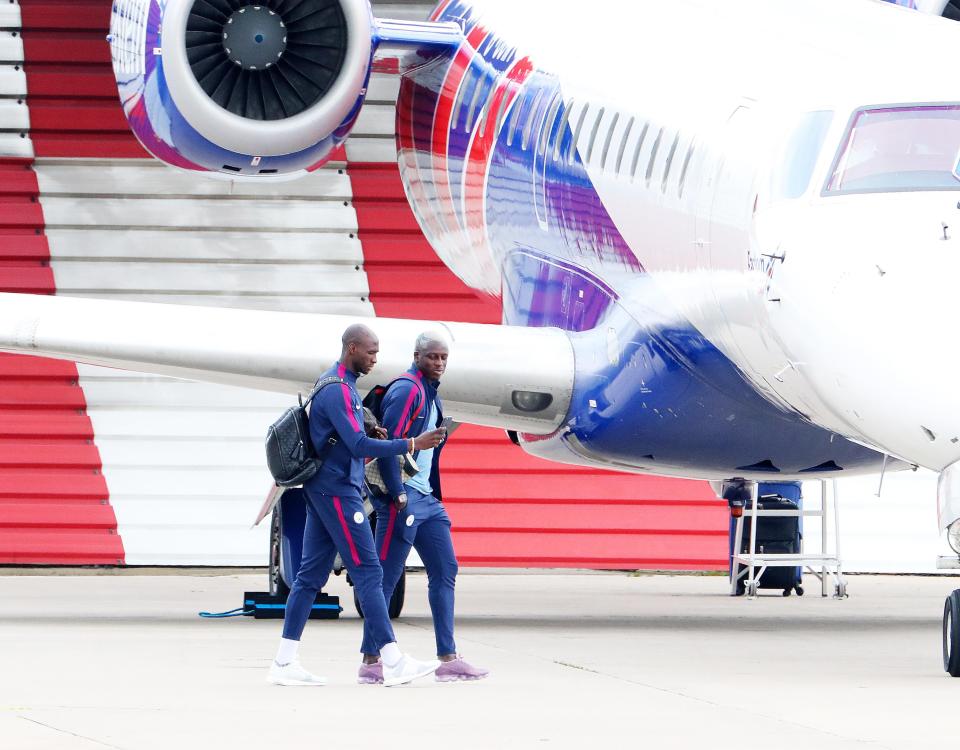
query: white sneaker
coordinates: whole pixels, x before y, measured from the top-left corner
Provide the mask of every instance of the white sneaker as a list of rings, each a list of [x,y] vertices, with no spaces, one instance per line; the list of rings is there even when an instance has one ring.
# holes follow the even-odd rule
[[[267,677],[267,682],[278,685],[287,686],[322,686],[326,684],[326,678],[314,675],[304,669],[296,659],[281,667],[276,661],[272,661]]]
[[[403,654],[399,662],[392,667],[383,663],[383,683],[386,687],[397,686],[434,673],[441,664],[437,659],[425,662],[418,661],[409,655]]]

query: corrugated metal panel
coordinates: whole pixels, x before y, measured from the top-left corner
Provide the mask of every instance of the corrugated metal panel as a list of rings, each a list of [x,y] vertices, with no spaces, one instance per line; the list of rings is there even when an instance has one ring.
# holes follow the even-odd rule
[[[123,546],[116,534],[116,520],[109,503],[89,420],[83,413],[85,404],[74,364],[56,361],[0,354],[0,563],[122,563]],[[3,229],[0,238],[0,288],[8,291],[50,293],[54,290],[47,245],[42,233],[42,217],[36,202],[39,189],[29,163],[33,148],[27,134],[0,134],[0,197]],[[0,57],[5,60],[22,61],[20,37],[7,32],[0,34]],[[28,123],[22,102],[4,102],[3,127],[18,128]],[[21,70],[5,68],[0,82],[6,95],[21,95],[24,84]],[[19,24],[19,6],[0,6],[0,26],[9,27]],[[16,106],[14,120],[7,117]]]
[[[5,30],[0,32],[0,60],[7,62],[15,62],[23,60],[23,43],[22,36],[16,31]]]
[[[26,76],[21,66],[7,65],[0,65],[0,96],[26,96]]]
[[[52,228],[87,227],[102,229],[153,228],[176,229],[210,229],[264,231],[268,232],[313,230],[319,232],[338,232],[344,234],[356,231],[356,220],[349,207],[322,202],[301,201],[296,199],[267,201],[239,199],[224,200],[192,199],[187,200],[140,198],[123,199],[44,196],[43,207],[48,225]]]
[[[81,366],[80,374],[111,494],[126,549],[127,564],[202,564],[261,565],[267,542],[265,528],[249,529],[270,484],[262,450],[265,427],[290,400],[278,395]]]
[[[92,441],[93,434],[77,372],[72,363],[28,357],[0,354],[0,563],[122,564],[124,553],[102,473],[99,453]],[[47,243],[42,234],[42,213],[37,213],[38,184],[28,162],[0,159],[0,198],[7,220],[0,236],[0,288],[10,291],[52,293],[54,289]],[[18,228],[17,214],[27,214],[35,225],[29,234]]]
[[[0,129],[7,130],[28,130],[30,127],[30,122],[28,110],[25,101],[21,99],[4,99],[0,101]]]
[[[112,162],[108,160],[67,162],[61,160],[36,165],[44,214],[49,233],[52,265],[61,293],[82,296],[102,296],[195,304],[369,314],[368,289],[364,272],[348,178],[335,169],[322,170],[292,182],[250,185],[201,180],[150,161]]]
[[[11,1],[0,6],[0,29],[19,29],[21,26],[21,16],[19,4],[16,0],[9,0]]]

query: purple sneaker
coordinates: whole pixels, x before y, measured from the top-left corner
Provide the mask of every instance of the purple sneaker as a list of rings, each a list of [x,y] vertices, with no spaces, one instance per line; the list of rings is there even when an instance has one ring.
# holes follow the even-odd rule
[[[488,676],[490,670],[474,667],[465,661],[459,656],[452,661],[442,662],[436,672],[436,680],[442,682],[446,682],[462,680],[479,680]]]
[[[359,669],[357,682],[360,684],[382,684],[384,680],[383,673],[383,665],[381,660],[373,664],[362,663]]]

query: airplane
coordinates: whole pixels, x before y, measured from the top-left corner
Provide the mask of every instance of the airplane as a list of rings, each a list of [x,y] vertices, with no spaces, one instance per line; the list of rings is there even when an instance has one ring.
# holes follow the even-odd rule
[[[960,405],[951,376],[960,362],[952,341],[952,291],[960,267],[954,215],[960,208],[960,101],[953,96],[953,55],[960,28],[937,15],[955,13],[954,3],[870,0],[746,0],[732,5],[696,0],[579,5],[541,0],[443,0],[424,23],[374,18],[368,0],[116,0],[110,38],[119,95],[132,131],[154,157],[199,176],[265,181],[295,178],[321,166],[348,136],[363,103],[371,71],[400,75],[396,146],[401,175],[413,213],[438,256],[469,286],[503,299],[502,326],[381,318],[373,323],[383,346],[370,384],[407,368],[407,343],[428,326],[447,331],[457,362],[443,380],[447,412],[459,421],[504,428],[525,452],[558,462],[709,480],[728,500],[744,490],[755,499],[763,483],[823,479],[921,466],[939,472],[940,523],[960,555]],[[339,356],[338,334],[356,318],[2,294],[0,298],[0,349],[289,393],[302,391]],[[947,672],[960,677],[960,593],[957,589],[944,605],[944,656]]]

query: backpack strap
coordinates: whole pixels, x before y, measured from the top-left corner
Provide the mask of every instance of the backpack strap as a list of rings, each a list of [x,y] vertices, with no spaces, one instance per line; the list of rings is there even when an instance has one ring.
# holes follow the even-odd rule
[[[298,396],[300,399],[300,405],[305,408],[319,392],[324,387],[331,384],[338,383],[348,385],[346,381],[338,376],[330,376],[317,382],[314,387],[305,400]]]
[[[407,380],[413,383],[418,389],[422,397],[420,402],[409,417],[405,426],[401,433],[401,437],[406,438],[411,428],[413,423],[420,413],[427,399],[425,390],[419,381],[407,374],[398,377],[394,382],[401,380]]]
[[[305,410],[319,392],[328,385],[338,383],[350,386],[344,379],[337,376],[329,376],[317,382],[305,401],[299,396],[301,408]],[[328,453],[338,442],[336,430],[332,430],[325,441],[323,447],[316,457],[321,462],[325,460]]]

